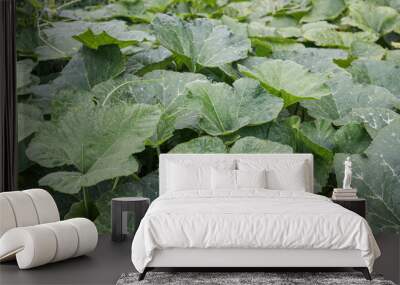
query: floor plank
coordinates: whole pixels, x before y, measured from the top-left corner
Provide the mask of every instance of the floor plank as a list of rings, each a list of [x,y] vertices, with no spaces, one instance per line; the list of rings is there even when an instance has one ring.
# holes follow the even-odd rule
[[[83,256],[72,259],[27,270],[19,270],[17,266],[16,262],[9,262],[0,264],[0,285],[14,285],[27,284],[31,285],[42,284],[115,284],[121,274],[125,272],[130,272],[135,271],[130,259],[130,250],[132,238],[128,238],[126,241],[118,243],[112,242],[110,236],[100,236],[96,250],[87,256]]]

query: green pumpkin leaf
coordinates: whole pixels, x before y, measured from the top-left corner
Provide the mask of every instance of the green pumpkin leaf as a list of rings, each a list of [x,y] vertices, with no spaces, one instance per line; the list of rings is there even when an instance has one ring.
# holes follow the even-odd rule
[[[386,53],[386,50],[378,44],[359,41],[352,43],[350,51],[351,56],[358,58],[367,59],[374,59],[379,60],[383,58]]]
[[[269,140],[281,143],[282,144],[291,146],[297,153],[298,137],[297,132],[294,131],[300,127],[300,118],[297,116],[292,116],[287,118],[280,118],[274,122],[272,124],[269,131],[268,138]]]
[[[271,123],[267,123],[263,124],[254,126],[247,126],[240,129],[232,135],[236,135],[240,137],[245,137],[250,136],[255,137],[261,139],[268,139],[268,135],[270,127],[271,127]]]
[[[206,81],[193,82],[187,86],[193,101],[199,104],[200,119],[199,127],[211,135],[225,135],[230,134],[247,125],[258,125],[272,120],[276,118],[284,105],[281,99],[271,95],[261,88],[258,82],[251,79],[243,78],[233,82],[233,88],[224,83],[213,83]]]
[[[87,74],[83,57],[82,53],[76,53],[71,59],[61,72],[60,75],[51,82],[47,84],[39,85],[32,88],[32,92],[37,95],[44,97],[51,97],[60,90],[67,89],[75,89],[90,90],[90,86],[87,78]],[[47,89],[42,87],[47,86]]]
[[[17,107],[18,115],[18,142],[20,142],[32,134],[38,131],[41,126],[43,122],[43,116],[41,110],[35,106],[23,103],[18,103]]]
[[[109,79],[117,76],[122,73],[125,69],[125,59],[119,49],[117,45],[110,45],[108,46],[102,46],[95,50],[83,47],[82,52],[83,59],[86,71],[87,79],[90,85],[93,86],[101,82],[105,81]]]
[[[23,59],[25,60],[17,61],[16,70],[17,68],[16,81],[17,95],[21,95],[26,94],[30,92],[30,87],[39,83],[39,78],[31,74],[32,71],[36,66],[38,64],[29,59]]]
[[[343,126],[335,133],[334,138],[335,148],[335,152],[342,153],[353,153],[351,154],[361,153],[370,145],[371,139],[365,129],[359,124],[351,123]]]
[[[248,136],[250,137],[245,137],[240,139],[236,141],[230,150],[230,153],[292,153],[293,149],[290,146],[267,140],[265,140],[254,137]]]
[[[331,120],[336,120],[344,117],[355,108],[364,108],[372,106],[375,108],[384,108],[391,109],[399,106],[400,101],[386,89],[378,86],[361,84],[354,83],[350,77],[340,75],[335,77],[328,82],[332,95],[325,97],[318,101],[312,101],[302,102],[301,105],[307,109],[310,115],[316,118],[323,118]]]
[[[226,153],[227,151],[226,147],[223,141],[217,137],[203,136],[202,137],[196,138],[184,143],[179,144],[169,151],[169,153]]]
[[[170,63],[172,57],[172,53],[169,50],[162,47],[156,48],[151,48],[140,51],[131,56],[127,58],[126,70],[128,73],[143,74],[151,71],[157,69],[163,69],[166,65]]]
[[[310,41],[319,46],[324,47],[334,47],[348,49],[353,42],[361,41],[368,42],[375,42],[379,37],[376,33],[368,32],[352,32],[338,31],[339,27],[328,23],[323,21],[317,22],[303,25],[303,36],[305,40]]]
[[[391,62],[395,63],[400,64],[400,49],[398,50],[386,50],[385,60]]]
[[[254,10],[252,6],[252,2],[250,1],[245,1],[241,2],[233,2],[226,5],[223,9],[223,13],[228,16],[230,17],[240,19],[238,20],[243,20],[251,14],[252,14]]]
[[[146,38],[149,34],[138,31],[130,31],[126,22],[118,20],[113,20],[105,22],[90,22],[84,21],[56,22],[52,22],[50,27],[42,30],[42,32],[46,38],[47,48],[41,51],[39,60],[46,60],[50,57],[46,53],[48,50],[51,54],[50,58],[56,59],[58,53],[58,58],[69,58],[79,51],[82,46],[82,42],[89,47],[95,48],[107,44],[116,44],[124,46],[133,41],[141,41]],[[92,33],[88,32],[89,28]]]
[[[273,52],[272,57],[276,59],[288,60],[293,61],[309,69],[310,71],[315,72],[328,74],[331,73],[340,73],[345,72],[343,68],[338,67],[333,61],[338,59],[343,60],[347,59],[348,53],[342,50],[338,49],[309,48],[297,48],[299,49],[285,50],[278,50]]]
[[[99,212],[94,202],[90,201],[87,204],[88,208],[87,210],[84,201],[80,201],[73,204],[68,212],[64,217],[64,219],[68,219],[80,217],[84,217],[89,219],[89,220],[93,221],[99,216]]]
[[[142,22],[149,23],[154,16],[153,12],[163,12],[172,2],[171,0],[165,1],[154,1],[146,0],[144,1],[125,1],[113,2],[106,5],[98,5],[94,7],[96,9],[79,9],[63,10],[60,12],[60,16],[76,20],[97,21],[115,19],[127,19],[133,22]]]
[[[364,124],[365,127],[371,137],[375,137],[376,133],[382,128],[386,126],[396,119],[400,118],[400,114],[397,113],[389,109],[381,108],[354,108],[346,115],[340,119],[334,121],[334,125],[343,125],[351,122],[360,123]]]
[[[101,46],[108,45],[117,45],[122,48],[132,45],[144,40],[147,34],[141,31],[118,31],[118,34],[114,32],[112,36],[104,31],[98,33],[94,33],[90,27],[82,33],[73,36],[73,38],[80,42],[86,46],[92,49],[97,49]]]
[[[250,49],[250,41],[246,38],[234,35],[226,26],[220,25],[215,25],[210,20],[204,19],[197,19],[192,22],[185,22],[176,17],[163,14],[158,14],[154,19],[152,24],[158,39],[163,46],[176,54],[185,58],[190,62],[189,67],[194,71],[197,65],[208,67],[217,67],[247,57],[247,54]]]
[[[239,71],[247,76],[258,80],[261,82],[262,86],[275,95],[283,98],[286,107],[302,100],[315,100],[330,94],[329,88],[325,85],[325,80],[321,75],[311,72],[302,66],[294,62],[286,60],[265,60],[267,61],[249,68],[239,64]]]
[[[328,161],[318,156],[314,156],[314,184],[313,182],[314,188],[314,193],[318,193],[323,195],[327,195],[328,193],[327,192],[332,189],[331,185],[327,185],[330,173],[333,172],[333,161]]]
[[[137,171],[138,163],[131,155],[144,150],[144,141],[153,134],[160,115],[159,109],[155,106],[137,104],[135,105],[118,105],[103,107],[96,107],[92,105],[85,105],[72,109],[57,122],[48,123],[43,125],[40,131],[32,140],[26,152],[29,159],[45,167],[51,168],[64,165],[73,167],[78,171],[70,172],[56,172],[48,174],[39,181],[40,185],[50,185],[54,190],[70,194],[79,192],[81,188],[94,185],[101,181],[116,177],[129,175]]]
[[[357,192],[358,196],[366,199],[368,206],[367,219],[372,228],[376,232],[386,231],[400,234],[400,171],[399,167],[400,163],[400,157],[397,152],[400,148],[400,141],[399,137],[400,131],[400,120],[396,120],[384,128],[380,130],[375,138],[365,152],[367,157],[357,154],[351,155],[352,165],[352,187],[357,188]],[[344,169],[343,162],[348,154],[336,154],[335,159],[335,166],[338,184],[341,185],[343,178],[343,173]]]
[[[342,18],[342,23],[348,25],[353,26],[365,31],[372,32],[384,35],[394,30],[395,26],[398,22],[400,20],[400,16],[396,10],[390,7],[384,6],[378,6],[363,1],[359,1],[351,1],[349,7],[349,13],[348,17]]]
[[[345,1],[341,0],[328,0],[330,1],[322,0],[313,0],[312,2],[313,6],[310,12],[301,18],[301,22],[315,22],[323,20],[333,20],[337,18],[346,8]]]
[[[186,98],[188,84],[200,80],[205,80],[205,76],[200,74],[168,71],[164,70],[156,70],[144,75],[141,81],[131,86],[130,93],[136,103],[158,104],[161,108],[162,114],[155,133],[150,139],[148,143],[154,146],[160,145],[172,136],[175,129],[180,129],[194,126],[197,122],[197,116],[194,111],[188,105],[188,101]]]
[[[400,99],[400,83],[399,79],[400,69],[400,64],[392,61],[365,60],[358,60],[353,62],[349,70],[355,80],[360,83],[371,84],[383,87],[387,89]]]
[[[297,129],[299,138],[302,142],[305,149],[301,152],[306,152],[309,150],[323,158],[327,161],[333,161],[334,136],[336,131],[333,127],[330,121],[322,119],[308,122],[303,122],[298,130]]]

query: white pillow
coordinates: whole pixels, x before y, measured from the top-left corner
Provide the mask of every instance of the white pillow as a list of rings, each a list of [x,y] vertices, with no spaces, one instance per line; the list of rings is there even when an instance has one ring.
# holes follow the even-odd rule
[[[211,167],[188,166],[186,165],[171,163],[169,163],[168,168],[168,181],[167,179],[168,187],[168,191],[174,191],[197,190],[211,190]]]
[[[243,188],[267,188],[267,172],[264,168],[263,170],[236,170],[236,175],[237,187],[238,189]]]
[[[215,190],[222,190],[220,189],[229,190],[236,190],[236,170],[226,169],[220,169],[212,168],[211,173],[212,189]]]
[[[267,161],[258,159],[250,159],[248,160],[242,159],[238,161],[238,170],[258,170],[267,169],[267,189],[279,190],[300,191],[306,191],[308,183],[307,167],[305,161],[293,160],[288,159],[286,160]]]

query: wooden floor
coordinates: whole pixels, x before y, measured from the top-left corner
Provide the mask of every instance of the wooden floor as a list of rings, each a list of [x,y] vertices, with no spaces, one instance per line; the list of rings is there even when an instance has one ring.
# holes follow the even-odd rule
[[[135,271],[130,258],[130,250],[132,237],[126,239],[126,241],[118,243],[111,241],[110,236],[100,236],[98,245],[95,251],[88,255],[28,270],[19,270],[15,262],[11,262],[0,264],[0,285],[9,285],[24,284],[28,285],[57,284],[110,284],[114,285],[122,273]],[[377,235],[376,237],[383,256],[376,261],[375,272],[384,275],[385,279],[392,280],[399,285],[400,273],[400,238],[396,235],[391,235],[387,236]],[[307,269],[304,271],[313,271],[313,269]],[[333,270],[342,271],[337,269],[330,269]]]
[[[68,260],[59,262],[28,270],[19,270],[15,262],[2,263],[0,266],[0,285],[30,284],[28,285],[50,284],[112,284],[114,285],[122,273],[135,271],[130,258],[131,237],[124,242],[118,243],[112,242],[110,236],[100,236],[96,250],[87,256],[83,256]]]

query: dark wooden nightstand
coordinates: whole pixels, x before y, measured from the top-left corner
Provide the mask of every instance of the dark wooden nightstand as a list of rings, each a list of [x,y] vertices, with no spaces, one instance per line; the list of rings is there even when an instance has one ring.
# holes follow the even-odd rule
[[[366,201],[365,199],[357,198],[358,199],[340,200],[332,199],[333,202],[338,204],[345,208],[354,212],[358,214],[364,218],[366,217]]]
[[[128,220],[127,216],[128,212],[134,212],[135,223],[134,234],[136,231],[150,204],[150,199],[141,197],[121,197],[119,198],[113,198],[111,202],[112,229],[112,241],[123,241],[128,233],[128,225],[127,227]]]

